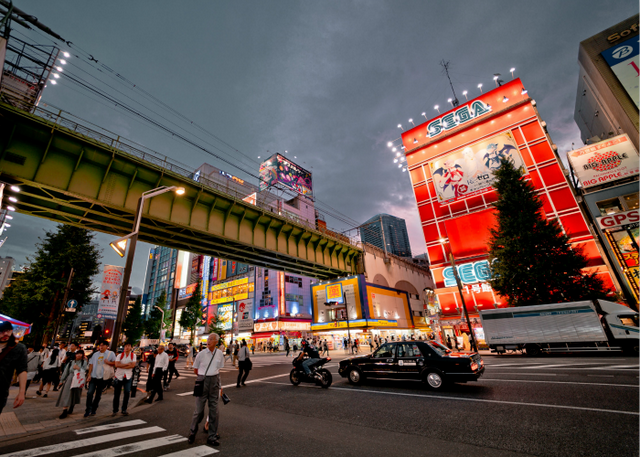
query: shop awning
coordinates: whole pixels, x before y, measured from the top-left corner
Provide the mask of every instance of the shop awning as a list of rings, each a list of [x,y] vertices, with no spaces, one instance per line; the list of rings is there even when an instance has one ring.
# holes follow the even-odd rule
[[[31,325],[5,315],[0,314],[0,322],[4,322],[7,321],[11,323],[14,327],[13,332],[17,338],[21,338],[26,335],[30,333]]]

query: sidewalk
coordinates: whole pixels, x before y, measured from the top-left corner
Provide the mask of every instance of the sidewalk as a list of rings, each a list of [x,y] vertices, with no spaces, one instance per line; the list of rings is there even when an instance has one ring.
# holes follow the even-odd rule
[[[76,405],[73,413],[64,419],[58,419],[64,408],[55,406],[59,392],[49,391],[48,398],[44,398],[36,395],[37,386],[32,384],[27,391],[25,402],[19,408],[13,409],[13,403],[18,391],[18,386],[11,386],[7,403],[0,415],[0,440],[8,438],[14,438],[30,433],[72,425],[80,421],[89,425],[112,415],[113,388],[108,389],[102,396],[97,414],[93,417],[84,418],[87,389],[83,389],[80,405]],[[146,395],[144,391],[138,390],[136,397],[129,400],[129,410],[136,408]],[[145,386],[139,385],[139,389]]]

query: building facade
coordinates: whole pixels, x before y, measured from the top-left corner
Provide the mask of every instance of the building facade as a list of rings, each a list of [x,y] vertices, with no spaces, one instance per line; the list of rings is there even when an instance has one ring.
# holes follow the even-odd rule
[[[161,246],[156,246],[149,251],[145,282],[142,299],[144,316],[148,317],[151,310],[155,304],[156,300],[164,290],[167,297],[167,302],[170,303],[174,292],[174,285],[176,273],[176,267],[178,259],[178,250],[168,248]]]
[[[388,214],[378,214],[365,222],[360,228],[360,234],[362,241],[382,249],[387,252],[400,257],[412,257],[411,249],[405,220]]]
[[[429,260],[435,283],[435,294],[439,303],[442,338],[458,337],[473,330],[478,341],[485,339],[477,311],[507,306],[506,300],[493,291],[489,283],[488,252],[489,228],[495,225],[496,217],[492,204],[498,198],[491,185],[494,179],[493,171],[500,165],[502,159],[509,159],[518,167],[522,167],[543,203],[543,209],[547,218],[556,220],[568,235],[571,244],[582,248],[588,262],[587,272],[597,274],[609,288],[613,288],[613,279],[567,179],[568,171],[564,167],[538,113],[535,100],[531,99],[521,80],[517,78],[401,134],[408,168],[423,228]],[[469,329],[463,319],[462,303],[454,278],[451,256],[455,260],[463,285],[463,295],[474,329]]]
[[[585,40],[580,43],[578,59],[579,67],[579,77],[574,119],[580,130],[583,143],[601,141],[624,133],[628,134],[636,150],[638,150],[639,133],[638,126],[639,89],[638,85],[639,61],[638,29],[639,15],[635,15]]]

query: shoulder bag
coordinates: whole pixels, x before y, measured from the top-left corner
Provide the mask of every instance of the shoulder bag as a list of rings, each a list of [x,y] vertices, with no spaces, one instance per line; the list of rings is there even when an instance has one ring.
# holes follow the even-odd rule
[[[205,375],[198,375],[196,379],[194,387],[193,396],[198,397],[202,397],[204,390],[204,383],[207,371],[216,355],[217,347],[213,353],[210,361],[205,371]]]
[[[111,351],[108,351],[109,355],[108,356],[106,352],[104,357],[103,366],[103,380],[109,381],[110,380],[114,377],[115,373],[114,367],[111,366],[106,363],[111,355]]]
[[[245,347],[244,346],[245,352],[245,369],[249,371],[252,369],[252,362],[249,356],[249,352],[247,348]]]

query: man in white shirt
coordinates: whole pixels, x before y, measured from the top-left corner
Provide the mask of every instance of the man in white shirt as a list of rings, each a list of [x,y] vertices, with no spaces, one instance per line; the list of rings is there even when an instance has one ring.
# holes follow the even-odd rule
[[[92,355],[89,361],[89,368],[87,374],[87,384],[89,385],[87,395],[86,408],[84,417],[95,416],[100,402],[102,393],[105,387],[107,381],[104,380],[104,369],[105,365],[111,366],[115,366],[115,354],[107,349],[109,344],[107,341],[100,341],[99,350]]]
[[[152,375],[152,385],[150,397],[144,402],[151,404],[156,394],[158,395],[157,401],[163,401],[163,390],[162,381],[164,373],[168,369],[169,363],[168,355],[164,351],[165,347],[161,344],[158,348],[158,353],[155,359],[154,368],[154,372]]]
[[[195,409],[188,439],[189,444],[194,443],[198,427],[204,416],[204,409],[208,401],[209,413],[209,424],[207,444],[214,446],[219,446],[219,436],[217,433],[219,421],[218,406],[218,400],[222,392],[220,385],[220,379],[219,372],[220,368],[224,367],[224,355],[222,351],[217,348],[219,339],[218,334],[210,334],[207,340],[207,348],[199,353],[196,357],[193,365],[194,373],[198,376],[197,380],[204,380],[204,387],[202,396],[196,398],[196,409]]]
[[[136,365],[136,357],[132,350],[132,344],[128,342],[124,344],[124,352],[118,355],[115,360],[115,379],[114,388],[113,411],[113,416],[117,415],[119,407],[120,393],[124,387],[124,396],[122,406],[122,416],[128,416],[127,408],[132,384],[133,373],[133,369]]]

